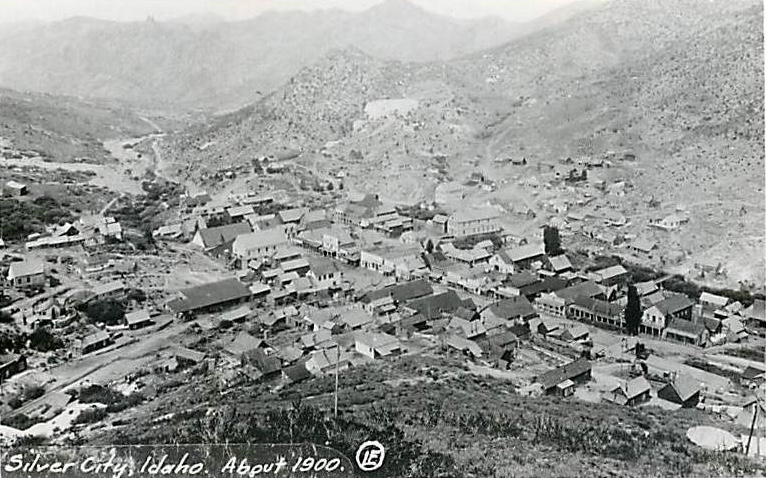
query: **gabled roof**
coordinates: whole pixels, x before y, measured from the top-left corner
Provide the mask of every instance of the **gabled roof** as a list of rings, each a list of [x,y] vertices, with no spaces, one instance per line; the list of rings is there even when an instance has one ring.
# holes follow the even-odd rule
[[[556,276],[547,277],[541,281],[521,287],[520,290],[521,295],[529,297],[545,292],[552,292],[561,290],[567,287],[568,282],[567,280]]]
[[[650,252],[657,247],[657,242],[646,239],[638,239],[631,242],[630,245],[633,248],[646,253]]]
[[[264,341],[253,336],[246,332],[242,331],[236,336],[234,340],[224,347],[225,351],[236,357],[238,357],[245,353],[259,348],[268,346]]]
[[[544,244],[531,243],[511,250],[507,252],[509,257],[512,262],[516,262],[534,258],[545,255]]]
[[[621,276],[626,274],[629,272],[620,264],[608,267],[595,271],[595,274],[598,274],[601,278],[601,280],[605,280]]]
[[[262,373],[266,375],[278,372],[282,369],[282,365],[281,361],[278,357],[271,355],[267,355],[264,350],[257,348],[245,352],[245,353],[249,359],[253,361],[255,365]]]
[[[142,309],[125,314],[125,320],[128,325],[144,323],[150,320],[149,311]]]
[[[312,257],[308,260],[311,272],[318,277],[335,274],[341,270],[334,260],[328,258],[322,257]]]
[[[500,217],[499,211],[493,208],[485,207],[480,208],[467,208],[454,212],[449,218],[449,222],[467,222],[491,219],[496,219]]]
[[[579,296],[594,297],[601,294],[604,290],[598,284],[593,281],[584,281],[555,292],[555,295],[568,301],[572,301]]]
[[[515,296],[517,297],[508,298],[491,305],[488,309],[497,317],[508,320],[527,317],[537,313],[529,301],[523,296]]]
[[[762,299],[755,299],[752,305],[746,309],[745,313],[747,318],[752,319],[757,319],[761,321],[766,321],[766,302]]]
[[[308,259],[304,258],[298,258],[291,260],[285,261],[280,264],[280,268],[285,272],[290,272],[295,271],[299,269],[306,268],[310,267],[310,263]]]
[[[250,205],[245,205],[241,206],[233,206],[226,209],[227,212],[230,217],[236,217],[243,216],[254,213],[254,208]]]
[[[277,251],[274,255],[273,259],[278,262],[291,259],[295,259],[299,258],[303,255],[303,251],[297,247],[288,247],[281,250]]]
[[[247,317],[252,313],[252,309],[248,305],[244,305],[225,312],[220,316],[220,320],[226,320],[235,321],[243,319]]]
[[[6,186],[12,189],[19,189],[26,188],[26,185],[22,183],[18,182],[14,180],[8,180],[10,181],[6,182]]]
[[[519,339],[517,335],[510,331],[506,331],[501,333],[493,335],[488,338],[488,341],[492,346],[500,348],[504,348],[512,344],[517,343]]]
[[[460,329],[465,337],[470,339],[487,333],[484,324],[480,321],[470,321],[457,317],[453,317],[449,324],[450,329]]]
[[[261,293],[268,292],[271,290],[269,286],[265,284],[258,282],[257,282],[250,285],[249,290],[252,294],[256,295]]]
[[[107,283],[101,284],[96,285],[93,289],[93,293],[97,296],[107,294],[125,289],[125,286],[123,282],[118,280],[119,281],[112,281]]]
[[[83,338],[81,344],[83,348],[85,348],[90,345],[110,340],[110,335],[105,331],[100,330]]]
[[[205,357],[206,353],[183,347],[175,347],[175,356],[197,363],[201,362]]]
[[[480,346],[476,343],[464,337],[457,335],[452,335],[448,336],[445,340],[445,344],[450,347],[454,348],[462,352],[467,352],[471,353],[474,357],[480,357],[482,354],[482,350]]]
[[[683,403],[701,391],[701,385],[696,380],[686,375],[678,375],[676,379],[666,385],[673,388]]]
[[[7,277],[9,281],[19,277],[23,277],[40,274],[44,274],[45,267],[43,262],[35,259],[29,258],[21,262],[17,261],[11,262]]]
[[[465,305],[465,303],[457,294],[454,290],[450,289],[442,294],[428,296],[410,301],[407,306],[423,315],[428,319],[434,319],[440,317],[442,313],[450,313]]]
[[[578,296],[573,300],[573,305],[579,306],[593,313],[610,317],[619,317],[624,311],[623,307],[615,303],[611,303],[606,301],[595,299],[585,296]]]
[[[326,329],[321,329],[316,332],[314,332],[302,335],[299,340],[302,346],[306,348],[314,347],[318,345],[331,340],[332,334],[330,330]]]
[[[303,356],[303,351],[295,346],[287,346],[283,347],[276,352],[276,355],[286,362],[291,363],[296,361]]]
[[[619,386],[612,391],[616,392],[619,391],[629,400],[637,397],[651,390],[651,386],[647,379],[643,376],[639,376],[630,380],[624,384]]]
[[[360,327],[368,324],[373,322],[373,318],[363,309],[359,308],[354,308],[347,311],[341,312],[340,320],[350,328]]]
[[[355,335],[355,341],[361,343],[374,350],[378,353],[383,356],[389,355],[396,350],[400,349],[401,345],[399,341],[396,337],[387,334],[377,333],[363,333]]]
[[[572,327],[566,328],[563,333],[567,334],[575,340],[589,335],[589,329],[584,325],[580,324],[576,324]]]
[[[316,326],[320,327],[326,322],[334,319],[339,316],[339,312],[334,309],[328,308],[321,308],[309,307],[305,314],[305,320]]]
[[[248,224],[244,223],[236,223],[227,225],[210,228],[200,229],[198,232],[202,240],[204,248],[208,249],[219,246],[234,240],[238,235],[248,233],[252,230]]]
[[[664,315],[670,315],[693,306],[693,302],[685,295],[681,294],[674,294],[653,305]]]
[[[703,292],[699,298],[699,303],[706,303],[714,305],[718,307],[725,307],[729,302],[729,298],[717,295],[707,292]]]
[[[700,336],[706,329],[705,325],[678,318],[673,318],[669,323],[666,329],[669,333],[671,331],[696,338]]]
[[[653,281],[646,281],[644,282],[640,282],[633,284],[636,288],[637,294],[641,297],[658,290],[657,284]]]
[[[759,368],[751,366],[747,366],[742,373],[741,377],[747,380],[753,380],[759,378],[766,377],[766,368]]]
[[[389,296],[394,300],[400,302],[404,302],[429,295],[433,293],[433,289],[428,281],[423,279],[413,281],[389,286],[366,293],[360,300],[364,303],[370,303]]]
[[[298,207],[300,208],[295,208],[279,211],[278,215],[280,219],[283,223],[292,223],[299,222],[304,215],[309,211],[308,208],[302,207]]]
[[[267,229],[238,235],[234,242],[234,247],[235,251],[244,251],[274,246],[287,243],[287,236],[283,229],[277,228]]]
[[[553,271],[557,272],[569,269],[573,267],[568,257],[564,254],[552,257],[548,260],[550,260],[551,267]]]
[[[552,388],[563,382],[577,377],[591,370],[591,364],[586,358],[581,358],[579,359],[547,372],[540,376],[537,381],[542,384],[545,390]]]
[[[334,348],[320,350],[312,352],[309,361],[310,361],[316,364],[319,370],[325,370],[331,367],[342,365],[348,362],[351,356],[348,352],[340,351],[338,347],[332,347]]]
[[[534,274],[528,271],[523,271],[511,275],[508,279],[508,282],[514,287],[518,288],[535,283],[541,280]]]
[[[311,373],[307,370],[304,363],[299,363],[282,369],[282,371],[289,381],[289,382],[294,383],[302,381],[308,379],[312,377]]]
[[[205,284],[185,289],[179,292],[185,298],[169,301],[168,306],[176,313],[191,311],[238,299],[242,299],[250,296],[251,292],[247,287],[236,279],[226,279],[219,281]]]

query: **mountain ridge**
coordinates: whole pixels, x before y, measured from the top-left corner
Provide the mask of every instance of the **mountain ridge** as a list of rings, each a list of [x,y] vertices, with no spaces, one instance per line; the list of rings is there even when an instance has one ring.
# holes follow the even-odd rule
[[[141,105],[226,110],[257,100],[259,95],[279,87],[303,67],[321,59],[329,50],[354,45],[370,54],[385,59],[408,61],[430,61],[451,59],[526,34],[529,30],[500,19],[458,20],[428,12],[405,1],[379,4],[367,11],[349,12],[337,10],[270,12],[243,21],[192,25],[170,21],[114,22],[80,17],[20,30],[0,43],[0,85],[15,89],[85,97],[118,98]]]

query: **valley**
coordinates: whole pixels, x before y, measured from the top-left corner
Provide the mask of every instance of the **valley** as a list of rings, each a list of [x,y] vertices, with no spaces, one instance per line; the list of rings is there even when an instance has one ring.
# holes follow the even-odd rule
[[[496,17],[460,19],[437,14],[405,0],[385,0],[365,9],[272,11],[237,21],[203,14],[175,20],[115,21],[84,17],[16,25],[0,32],[0,441],[7,447],[240,443],[328,445],[361,470],[360,444],[376,439],[386,447],[384,465],[364,476],[413,478],[539,476],[713,477],[762,476],[766,471],[766,244],[763,3],[756,0],[588,0],[570,3],[529,22]]]

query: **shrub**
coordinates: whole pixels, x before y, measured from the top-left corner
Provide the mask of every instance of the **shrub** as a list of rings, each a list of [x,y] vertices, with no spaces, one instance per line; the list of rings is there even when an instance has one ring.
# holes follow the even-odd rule
[[[97,408],[93,409],[83,410],[73,421],[74,424],[84,424],[98,422],[104,420],[108,414],[107,410],[103,408]]]
[[[23,403],[21,399],[17,396],[13,396],[8,402],[9,407],[13,409],[17,409],[21,407]]]
[[[44,395],[45,391],[43,387],[39,385],[32,385],[27,387],[23,390],[22,395],[24,397],[24,401],[28,401],[33,400],[40,397]]]
[[[13,323],[13,318],[11,314],[7,311],[3,310],[4,311],[0,311],[0,323],[4,323],[8,324],[9,323]]]
[[[113,404],[123,400],[125,395],[110,388],[95,384],[82,389],[77,393],[77,397],[81,403],[101,403],[107,405]]]
[[[8,426],[15,428],[19,430],[25,430],[36,423],[33,419],[22,413],[14,415],[5,417],[3,417],[1,424]]]

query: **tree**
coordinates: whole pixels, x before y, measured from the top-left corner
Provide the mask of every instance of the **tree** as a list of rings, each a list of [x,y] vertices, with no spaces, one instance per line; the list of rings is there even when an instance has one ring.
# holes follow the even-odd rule
[[[558,228],[549,226],[545,226],[544,231],[544,238],[545,251],[546,255],[554,256],[561,254],[562,252],[559,232]]]
[[[432,253],[434,249],[434,245],[432,240],[429,238],[426,243],[425,248],[427,253],[431,254]]]
[[[86,307],[85,311],[89,318],[94,322],[102,322],[108,325],[118,325],[124,318],[124,307],[119,302],[112,300],[98,300],[89,303]]]
[[[64,344],[62,340],[54,335],[46,328],[37,328],[29,335],[30,347],[31,348],[41,352],[45,352],[58,349],[64,346]]]
[[[641,321],[642,313],[640,301],[636,287],[632,284],[628,286],[627,301],[627,305],[624,314],[626,330],[629,335],[637,335]]]

